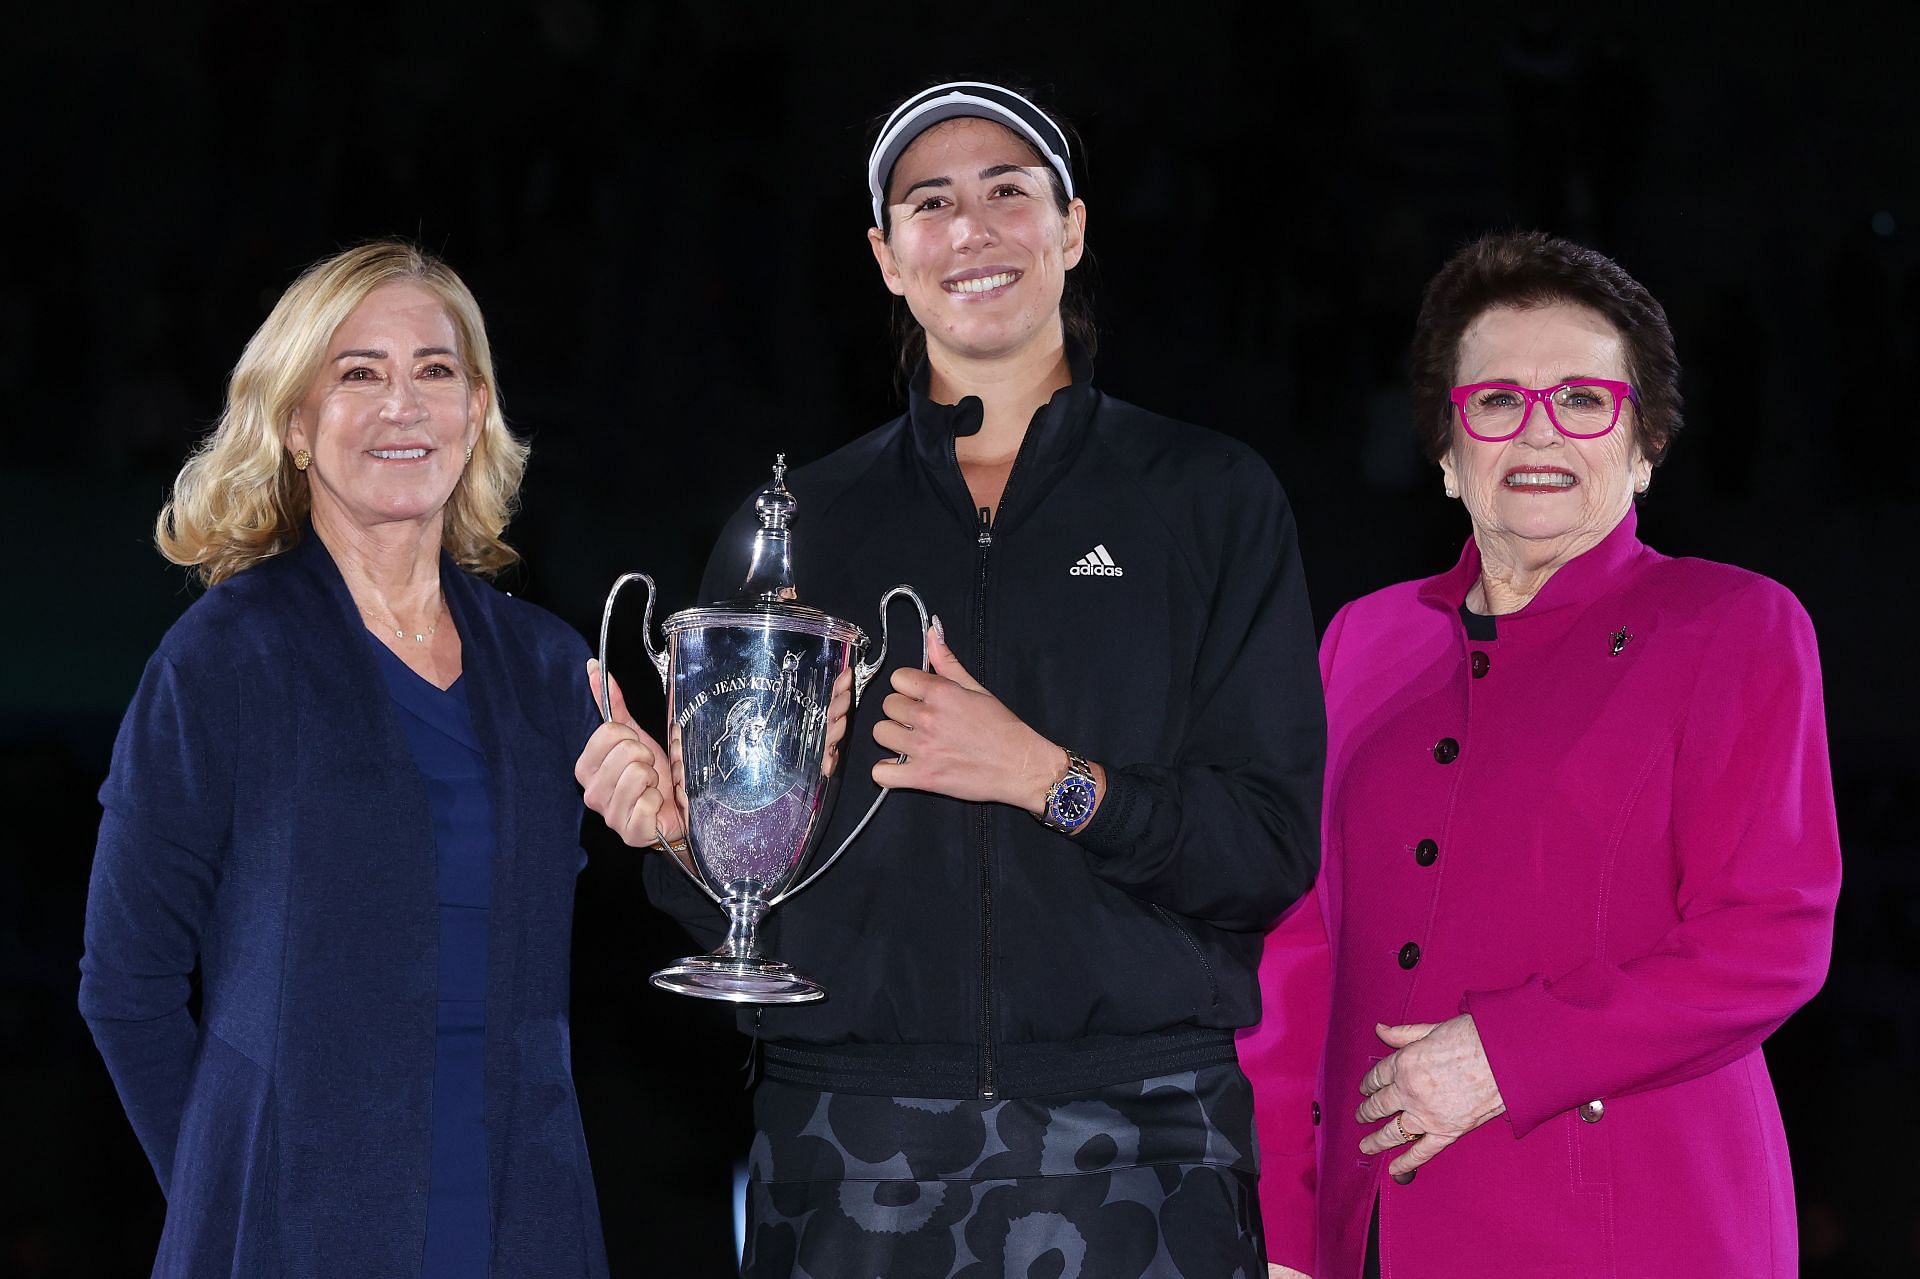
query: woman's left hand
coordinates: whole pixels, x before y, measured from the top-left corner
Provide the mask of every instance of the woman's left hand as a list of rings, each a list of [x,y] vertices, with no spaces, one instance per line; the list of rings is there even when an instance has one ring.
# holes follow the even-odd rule
[[[885,788],[923,790],[969,801],[1006,803],[1038,815],[1053,784],[1066,771],[1067,753],[1030,728],[973,679],[947,644],[937,617],[929,633],[930,673],[909,667],[896,670],[890,679],[894,690],[881,704],[885,719],[875,725],[872,736],[887,751],[908,756],[904,763],[885,758],[873,767],[874,782]]]
[[[1441,1023],[1375,1027],[1381,1040],[1396,1050],[1373,1066],[1359,1086],[1367,1098],[1356,1114],[1357,1121],[1367,1123],[1396,1116],[1360,1141],[1360,1150],[1370,1156],[1404,1143],[1407,1135],[1422,1134],[1389,1165],[1390,1174],[1403,1177],[1423,1165],[1452,1143],[1506,1109],[1471,1015],[1463,1014]]]

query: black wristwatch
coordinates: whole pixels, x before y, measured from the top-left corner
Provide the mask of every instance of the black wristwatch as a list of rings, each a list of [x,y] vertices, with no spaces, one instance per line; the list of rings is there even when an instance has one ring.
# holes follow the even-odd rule
[[[1093,815],[1098,797],[1096,780],[1089,761],[1069,750],[1067,771],[1049,790],[1040,820],[1048,827],[1067,835],[1076,834]]]

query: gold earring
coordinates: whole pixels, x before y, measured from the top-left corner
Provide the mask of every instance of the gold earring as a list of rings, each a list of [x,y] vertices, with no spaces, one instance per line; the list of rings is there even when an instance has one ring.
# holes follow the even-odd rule
[[[312,454],[304,448],[296,451],[293,456],[293,465],[297,471],[304,472],[308,470],[312,462]]]

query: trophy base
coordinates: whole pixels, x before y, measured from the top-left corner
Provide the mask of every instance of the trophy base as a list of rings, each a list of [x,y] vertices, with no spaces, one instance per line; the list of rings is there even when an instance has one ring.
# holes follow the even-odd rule
[[[820,985],[796,973],[790,966],[777,960],[746,958],[725,958],[709,955],[686,958],[651,975],[651,984],[664,990],[699,998],[749,1004],[792,1004],[820,1000],[826,993]]]

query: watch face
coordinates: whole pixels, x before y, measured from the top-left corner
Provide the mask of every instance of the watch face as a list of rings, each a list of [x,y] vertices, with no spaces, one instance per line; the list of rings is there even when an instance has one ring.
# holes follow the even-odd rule
[[[1057,783],[1048,798],[1047,815],[1050,824],[1072,830],[1085,822],[1092,812],[1096,798],[1096,787],[1091,779],[1078,776],[1070,776]]]

